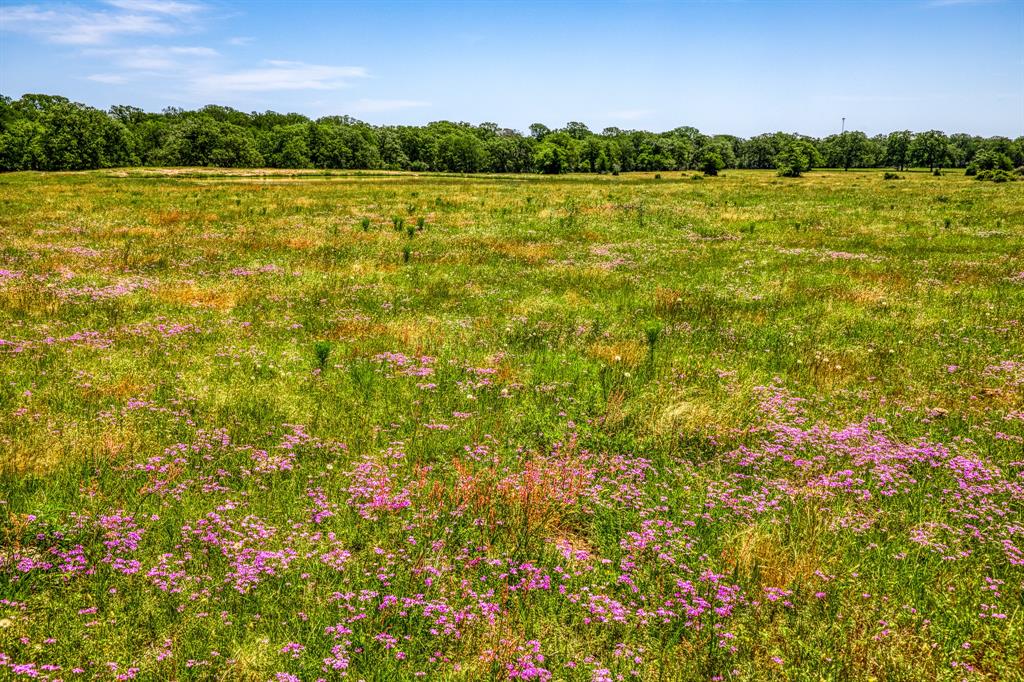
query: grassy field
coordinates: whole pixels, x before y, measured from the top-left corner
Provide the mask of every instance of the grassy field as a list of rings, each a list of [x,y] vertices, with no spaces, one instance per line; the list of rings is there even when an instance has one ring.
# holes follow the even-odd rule
[[[0,677],[75,680],[415,680],[1024,680],[1024,186],[918,173],[884,182],[881,172],[816,172],[797,180],[762,172],[566,177],[259,174],[139,171],[0,175]]]

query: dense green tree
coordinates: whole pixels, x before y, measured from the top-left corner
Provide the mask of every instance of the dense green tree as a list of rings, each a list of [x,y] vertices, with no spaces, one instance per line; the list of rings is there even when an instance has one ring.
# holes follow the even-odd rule
[[[969,164],[982,146],[982,139],[975,136],[961,133],[957,133],[949,136],[950,161],[955,165],[960,166],[965,166]]]
[[[273,167],[284,168],[307,168],[312,166],[311,153],[309,144],[311,123],[294,123],[273,128],[266,140],[268,141],[264,149],[263,156]]]
[[[7,171],[32,170],[42,170],[47,166],[45,153],[42,146],[42,139],[44,132],[44,126],[37,121],[26,118],[20,118],[6,125],[0,136],[0,170]]]
[[[719,172],[726,166],[718,149],[714,146],[706,146],[699,152],[698,159],[698,167],[705,175],[712,176],[717,176]]]
[[[467,132],[451,132],[438,141],[437,156],[438,170],[463,173],[474,173],[485,169],[487,158],[486,149],[483,143],[475,136]]]
[[[950,159],[950,150],[947,136],[942,131],[932,130],[915,135],[910,151],[911,157],[915,162],[928,167],[930,171],[941,169]]]
[[[974,175],[981,171],[994,171],[996,170],[1009,171],[1013,169],[1013,162],[1009,155],[992,149],[984,149],[977,153],[972,161],[967,167],[967,175]]]
[[[382,166],[382,161],[376,138],[369,127],[361,124],[353,125],[341,123],[333,119],[321,119],[310,127],[309,142],[311,160],[314,166],[320,168],[344,169],[361,168],[376,168]],[[398,134],[393,131],[387,131],[399,148],[402,157],[392,160],[400,163],[400,158],[405,157]]]
[[[789,143],[793,136],[777,131],[776,133],[764,134],[756,136],[747,141],[742,147],[739,161],[741,166],[745,168],[762,169],[776,168],[776,160],[785,145]]]
[[[9,97],[4,95],[0,95],[0,130],[4,129],[9,124],[18,118],[18,114],[13,107],[12,99]]]
[[[840,134],[829,136],[822,141],[822,155],[826,166],[848,170],[852,167],[858,167],[863,165],[869,149],[869,140],[865,133],[858,131],[846,131]]]
[[[133,126],[138,125],[147,119],[147,114],[140,108],[127,105],[115,105],[110,108],[109,113],[112,118],[121,123],[127,126]]]
[[[384,168],[391,170],[407,170],[410,166],[410,161],[405,153],[399,136],[394,132],[390,130],[381,130],[377,135],[379,152],[380,158]]]
[[[711,143],[716,145],[726,167],[733,168],[737,167],[739,162],[739,156],[742,152],[743,140],[735,136],[729,135],[714,135],[711,139]]]
[[[76,170],[106,167],[131,163],[131,149],[122,124],[114,121],[98,110],[65,101],[54,104],[43,110],[38,120],[43,128],[40,142],[45,159],[45,170]]]
[[[531,137],[538,141],[541,141],[552,132],[546,125],[539,123],[534,123],[529,126],[529,132]]]
[[[529,172],[533,166],[533,153],[530,139],[506,132],[492,138],[485,143],[487,159],[486,168],[492,172],[509,173]]]
[[[349,116],[327,116],[314,122],[299,113],[246,112],[212,104],[195,111],[171,107],[152,114],[133,106],[115,105],[105,112],[53,95],[27,94],[16,100],[0,95],[0,170],[53,170],[95,168],[134,164],[307,167],[348,169],[377,168],[470,172],[543,173],[645,171],[696,169],[715,172],[723,168],[772,168],[785,160],[785,168],[800,173],[824,163],[837,167],[879,167],[887,163],[901,169],[914,162],[938,169],[947,164],[967,166],[986,150],[1016,166],[1024,165],[1024,138],[980,137],[929,131],[915,136],[907,130],[870,138],[854,130],[819,140],[780,132],[755,136],[747,140],[728,135],[709,136],[687,125],[661,133],[607,127],[597,135],[581,122],[570,122],[556,131],[536,122],[525,135],[490,122],[475,124],[440,120],[423,126],[372,126]]]
[[[535,166],[544,174],[558,174],[562,172],[565,165],[565,152],[563,148],[556,144],[546,141],[540,143],[537,147],[535,152],[534,161]]]
[[[776,161],[779,176],[788,177],[799,177],[805,172],[809,171],[816,165],[822,162],[821,156],[811,141],[805,138],[795,136],[782,147]]]
[[[1010,155],[1015,167],[1020,167],[1024,166],[1024,136],[1016,138],[1011,146]]]
[[[893,166],[900,171],[904,170],[911,158],[911,148],[913,140],[913,134],[908,130],[891,132],[886,138],[885,157],[885,163]]]
[[[36,120],[55,106],[72,104],[70,100],[61,96],[29,93],[24,95],[19,99],[11,103],[12,108],[24,117]]]
[[[207,115],[183,119],[169,130],[161,149],[154,154],[154,162],[163,164],[182,166],[208,166],[243,167],[262,166],[267,159],[258,151],[253,135],[243,128],[232,124],[219,122]]]
[[[565,133],[575,140],[583,140],[592,135],[591,131],[589,129],[584,123],[573,121],[571,121],[560,131]]]

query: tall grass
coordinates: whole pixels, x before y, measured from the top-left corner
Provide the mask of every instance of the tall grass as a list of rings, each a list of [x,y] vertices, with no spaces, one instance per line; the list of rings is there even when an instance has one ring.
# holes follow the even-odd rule
[[[1022,679],[1024,612],[1024,187],[909,172],[893,183],[876,173],[812,173],[796,181],[736,170],[715,178],[362,176],[302,177],[132,171],[125,174],[13,174],[0,181],[0,677],[48,679],[624,679]]]

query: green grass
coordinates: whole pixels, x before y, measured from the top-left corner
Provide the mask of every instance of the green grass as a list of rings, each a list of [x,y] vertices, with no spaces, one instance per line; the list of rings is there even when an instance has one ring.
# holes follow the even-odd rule
[[[1024,186],[913,172],[886,182],[880,172],[816,172],[792,181],[766,172],[554,177],[166,173],[136,171],[0,175],[0,650],[1,676],[34,673],[54,679],[273,679],[280,672],[306,679],[544,679],[1024,679]]]

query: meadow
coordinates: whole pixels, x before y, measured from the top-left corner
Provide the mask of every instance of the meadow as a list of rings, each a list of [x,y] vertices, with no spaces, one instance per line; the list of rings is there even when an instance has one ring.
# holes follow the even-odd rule
[[[951,173],[908,172],[886,181],[880,171],[816,171],[796,180],[756,171],[540,177],[133,169],[0,175],[0,678],[50,680],[745,680],[1024,680],[1024,183],[992,184]]]

